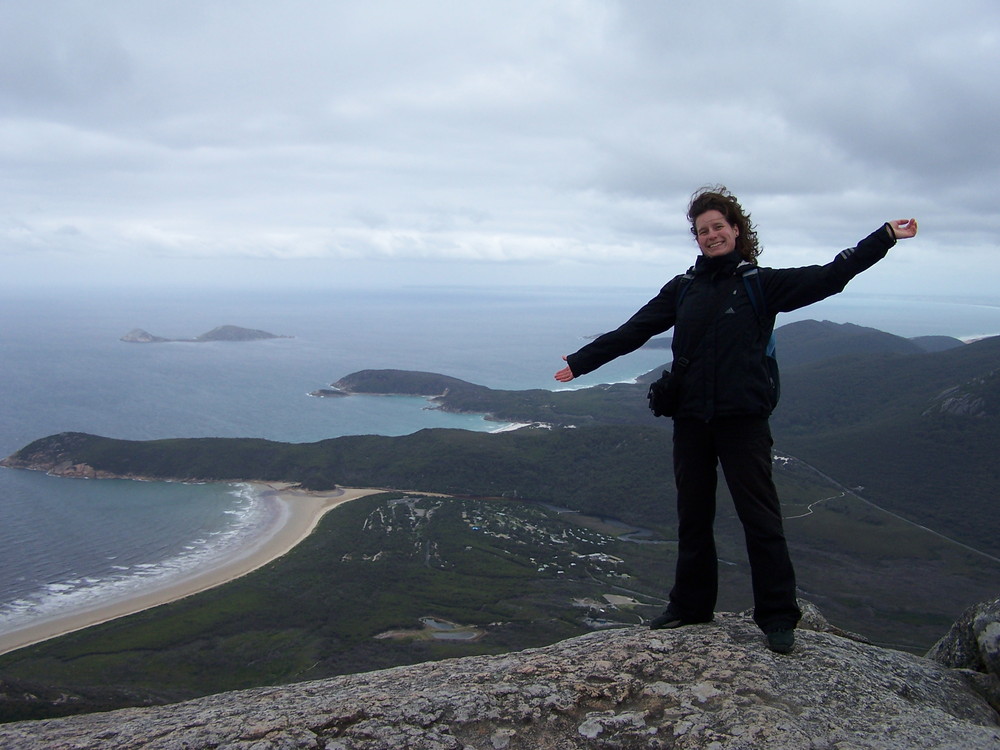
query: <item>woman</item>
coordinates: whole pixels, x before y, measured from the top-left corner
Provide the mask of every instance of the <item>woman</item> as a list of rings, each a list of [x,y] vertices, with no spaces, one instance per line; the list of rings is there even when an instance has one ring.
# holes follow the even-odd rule
[[[916,219],[890,221],[826,265],[784,269],[756,267],[760,249],[755,228],[735,196],[722,186],[697,191],[690,202],[687,217],[701,253],[688,273],[676,277],[617,330],[602,335],[573,354],[563,357],[568,365],[554,376],[563,383],[592,371],[619,356],[636,350],[653,336],[675,327],[672,349],[674,361],[689,361],[680,381],[679,401],[674,417],[673,456],[678,508],[678,556],[675,579],[666,611],[651,622],[651,628],[673,628],[712,620],[719,583],[713,528],[717,484],[716,465],[720,464],[745,532],[754,599],[754,621],[766,635],[770,650],[787,654],[794,647],[794,629],[801,616],[796,599],[795,577],[783,531],[780,504],[772,478],[772,441],[768,419],[778,399],[777,371],[767,355],[777,313],[798,309],[842,291],[852,278],[881,260],[898,239],[916,236]]]

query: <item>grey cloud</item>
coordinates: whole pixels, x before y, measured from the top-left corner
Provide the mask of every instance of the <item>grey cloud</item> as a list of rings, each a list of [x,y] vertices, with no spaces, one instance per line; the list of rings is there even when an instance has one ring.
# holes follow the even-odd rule
[[[753,211],[778,260],[815,261],[884,219],[919,213],[924,231],[913,252],[931,262],[993,246],[1000,219],[995,198],[1000,141],[994,131],[1000,107],[993,78],[1000,54],[1000,9],[987,2],[786,2],[701,5],[655,2],[558,1],[481,4],[450,2],[331,3],[301,0],[277,4],[99,0],[85,5],[58,1],[0,5],[0,254],[46,251],[98,257],[161,258],[335,258],[493,263],[578,263],[603,284],[625,264],[652,264],[666,274],[692,255],[682,211],[693,188],[709,182],[727,182]]]

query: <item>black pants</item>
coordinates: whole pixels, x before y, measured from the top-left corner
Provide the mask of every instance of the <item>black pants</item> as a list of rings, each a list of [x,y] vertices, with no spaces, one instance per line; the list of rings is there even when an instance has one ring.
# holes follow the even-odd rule
[[[716,507],[717,467],[720,463],[744,531],[751,570],[754,601],[754,621],[765,632],[795,627],[801,615],[796,600],[795,577],[783,531],[780,504],[772,477],[772,439],[767,418],[749,418],[737,417],[710,420],[676,419],[674,423],[674,466],[677,491],[679,553],[674,586],[670,594],[671,607],[685,620],[697,622],[712,619],[718,591],[718,563],[713,530]]]

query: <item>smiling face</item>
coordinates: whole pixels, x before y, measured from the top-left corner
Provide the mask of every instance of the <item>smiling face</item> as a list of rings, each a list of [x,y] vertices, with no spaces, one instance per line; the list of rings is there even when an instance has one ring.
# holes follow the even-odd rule
[[[736,239],[739,235],[738,229],[728,221],[720,211],[712,209],[705,212],[696,217],[694,224],[696,240],[704,256],[713,257],[725,255],[733,251],[736,246]]]

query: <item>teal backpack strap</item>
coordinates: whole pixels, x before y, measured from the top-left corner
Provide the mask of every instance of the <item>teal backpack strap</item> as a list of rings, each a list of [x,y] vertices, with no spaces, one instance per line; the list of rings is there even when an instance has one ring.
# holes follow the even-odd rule
[[[759,274],[759,270],[757,266],[753,266],[741,273],[743,282],[756,314],[760,317],[766,314],[766,308],[764,294]],[[754,283],[749,282],[752,276]],[[756,287],[756,294],[754,288],[754,287]]]
[[[675,305],[675,316],[680,307],[681,302],[683,298],[690,286],[690,284],[694,277],[692,271],[690,270],[681,276],[680,288],[678,292],[677,299]]]
[[[762,319],[766,314],[766,303],[758,267],[753,266],[742,272],[742,279],[758,320]],[[775,391],[775,405],[780,395],[780,382],[777,365],[776,348],[776,338],[773,328],[765,350],[765,357]]]

